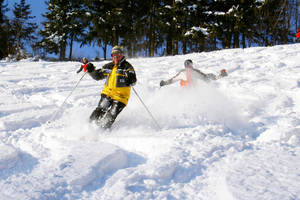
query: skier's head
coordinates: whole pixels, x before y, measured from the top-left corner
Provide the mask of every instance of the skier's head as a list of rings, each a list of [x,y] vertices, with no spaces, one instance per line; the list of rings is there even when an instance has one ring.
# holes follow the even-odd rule
[[[193,68],[193,63],[191,59],[186,59],[188,60],[185,60],[184,64],[185,68]]]
[[[88,59],[84,57],[83,57],[81,61],[82,61],[83,64],[87,64],[88,63]]]
[[[123,47],[119,46],[114,46],[112,49],[111,55],[113,60],[114,64],[118,64],[120,60],[124,57],[124,54]]]

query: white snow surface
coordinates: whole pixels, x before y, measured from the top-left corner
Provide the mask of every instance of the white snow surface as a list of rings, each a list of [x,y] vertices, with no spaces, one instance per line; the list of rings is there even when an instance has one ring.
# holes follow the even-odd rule
[[[0,200],[7,200],[42,200],[46,199],[57,200],[71,199],[108,200],[154,199],[253,200],[261,199],[276,200],[300,200],[300,44],[269,47],[260,47],[244,49],[233,49],[168,57],[127,59],[136,69],[138,81],[134,87],[162,128],[157,128],[133,90],[128,105],[121,113],[110,131],[105,131],[88,122],[89,116],[98,103],[104,81],[96,81],[86,74],[63,107],[60,107],[83,74],[76,74],[76,70],[81,66],[79,62],[31,62],[30,60],[18,62],[0,62]],[[170,78],[183,68],[184,59],[192,59],[198,69],[206,73],[218,74],[221,69],[227,69],[229,76],[210,83],[199,82],[197,87],[189,90],[181,88],[178,83],[159,88],[159,82]],[[98,69],[107,62],[93,62]],[[53,120],[47,123],[58,110],[59,111]]]

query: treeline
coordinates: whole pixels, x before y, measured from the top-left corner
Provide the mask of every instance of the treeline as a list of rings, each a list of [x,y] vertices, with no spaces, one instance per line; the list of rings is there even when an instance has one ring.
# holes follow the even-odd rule
[[[129,57],[144,56],[174,55],[195,52],[208,51],[225,48],[246,48],[254,45],[263,46],[293,43],[298,19],[297,0],[175,0],[50,0],[45,2],[48,9],[44,14],[45,20],[41,29],[37,30],[37,24],[33,22],[30,7],[25,0],[21,0],[14,5],[13,12],[14,16],[10,20],[6,15],[8,9],[3,0],[0,0],[1,7],[0,14],[0,59],[12,55],[20,56],[24,50],[24,46],[30,44],[34,54],[44,56],[48,53],[58,54],[60,60],[72,59],[73,42],[77,42],[82,45],[91,45],[101,48],[105,60],[108,47],[118,44],[124,46]]]

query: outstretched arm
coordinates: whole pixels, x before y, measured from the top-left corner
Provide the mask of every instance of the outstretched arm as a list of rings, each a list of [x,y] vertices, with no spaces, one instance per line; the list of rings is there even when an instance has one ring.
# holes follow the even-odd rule
[[[225,69],[223,69],[221,70],[219,75],[218,76],[212,73],[210,73],[206,74],[197,69],[194,69],[195,72],[197,72],[199,78],[206,81],[213,80],[217,80],[223,77],[228,76],[228,75]]]
[[[182,70],[175,75],[175,76],[170,79],[165,81],[163,79],[160,83],[160,86],[168,85],[178,81],[180,80],[184,80],[185,78],[185,73],[184,75],[185,70],[184,69]]]
[[[77,73],[80,73],[83,69],[82,64],[79,70],[77,70]]]
[[[201,71],[197,69],[193,69],[194,73],[195,71],[197,75],[197,78],[201,79],[205,81],[214,80],[216,80],[216,76],[213,74],[206,74]]]
[[[95,71],[95,66],[91,63],[90,62],[87,66],[87,68],[86,68],[89,74],[92,78],[96,80],[100,80],[104,78],[105,78],[104,73],[104,72],[103,68],[96,70]]]

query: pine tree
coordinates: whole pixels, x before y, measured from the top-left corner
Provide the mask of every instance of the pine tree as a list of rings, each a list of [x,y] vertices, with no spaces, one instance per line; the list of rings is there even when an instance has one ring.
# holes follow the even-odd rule
[[[143,14],[140,21],[140,25],[137,26],[141,29],[137,31],[143,31],[146,38],[144,49],[148,51],[148,56],[154,56],[158,49],[163,47],[164,41],[164,33],[163,29],[161,29],[162,24],[161,11],[160,13],[161,7],[161,1],[151,0],[147,1],[150,2],[144,8]],[[140,36],[141,39],[144,36]],[[164,54],[165,52],[166,51],[161,52]],[[144,26],[142,25],[145,24]]]
[[[40,46],[46,49],[47,52],[52,53],[59,54],[59,60],[65,60],[66,56],[66,51],[68,43],[70,44],[70,48],[69,59],[73,58],[72,57],[72,49],[73,41],[80,41],[84,31],[85,25],[83,17],[84,13],[83,0],[74,0],[70,1],[58,0],[50,0],[45,2],[48,6],[48,11],[44,15],[47,19],[47,21],[43,22],[44,27],[45,28],[38,33],[42,36],[42,40],[39,43]]]
[[[85,9],[87,8],[84,5],[84,0],[71,0],[73,1],[69,1],[69,10],[70,10],[68,18],[70,22],[69,21],[68,30],[69,45],[70,47],[69,56],[69,60],[73,59],[72,58],[73,42],[75,41],[80,42],[84,36],[85,34],[84,30],[87,26],[86,15]]]
[[[24,47],[24,42],[28,42],[32,41],[36,38],[34,34],[37,28],[38,27],[36,23],[30,22],[30,20],[35,18],[34,16],[30,16],[31,14],[30,5],[26,4],[24,0],[20,0],[19,4],[15,3],[13,12],[14,16],[12,23],[12,30],[14,38],[13,41],[14,47],[17,54],[17,59],[21,59],[23,53]]]
[[[145,35],[147,20],[145,16],[148,11],[149,7],[148,8],[149,3],[147,1],[133,0],[121,0],[118,5],[120,11],[122,11],[119,16],[120,20],[119,30],[121,39],[121,45],[126,48],[127,56],[131,57],[136,56],[137,52],[146,52],[148,42],[147,38],[143,43],[143,36]]]
[[[118,44],[123,45],[126,49],[129,56],[136,56],[137,54],[146,56],[148,55],[153,56],[156,51],[163,42],[163,35],[159,33],[159,25],[161,17],[159,14],[160,1],[149,0],[151,1],[129,0],[103,1],[95,0],[89,0],[87,4],[90,15],[90,20],[92,23],[90,24],[88,34],[85,40],[87,44],[95,44],[99,46],[103,49],[105,59],[106,57],[106,50],[108,45],[112,46]]]
[[[4,4],[4,0],[0,0],[0,59],[1,59],[7,56],[9,52],[8,53],[9,46],[9,42],[8,23],[9,23],[7,18],[4,13],[8,11],[7,5]]]
[[[117,9],[113,9],[113,2],[109,1],[90,0],[86,3],[88,10],[89,15],[87,19],[91,22],[88,27],[88,32],[82,44],[96,45],[102,48],[104,55],[104,59],[106,59],[106,56],[108,45],[112,46],[117,44],[119,39],[117,35],[117,27],[115,21],[119,19],[116,18],[118,13]]]
[[[174,1],[172,0],[163,0],[159,11],[162,18],[161,23],[161,28],[163,32],[165,40],[165,54],[168,55],[172,55],[174,54],[173,49],[174,51],[174,33],[175,29],[174,8]]]
[[[268,0],[270,1],[266,1],[260,9],[259,13],[260,19],[259,17],[258,23],[254,30],[255,34],[255,42],[261,45],[267,46],[272,45],[284,43],[282,42],[287,43],[287,37],[288,31],[286,27],[287,20],[285,19],[286,15],[286,9],[288,5],[289,2],[286,0],[279,0],[281,1],[275,0]]]
[[[290,12],[292,8],[289,0],[280,0],[279,5],[277,0],[260,1],[256,0],[233,0],[229,1],[219,0],[150,0],[146,1],[134,0],[116,0],[112,1],[100,0],[72,0],[68,1],[58,0],[48,0],[49,12],[45,14],[48,20],[44,23],[45,29],[40,32],[43,37],[42,43],[48,52],[60,53],[60,58],[64,59],[67,44],[71,44],[69,58],[72,58],[72,41],[79,41],[83,45],[97,45],[104,51],[105,60],[108,46],[123,45],[126,49],[129,56],[156,56],[161,49],[165,49],[165,55],[175,55],[175,54],[213,50],[220,48],[244,48],[253,44],[265,45],[270,42],[269,33],[273,31],[274,41],[286,43],[290,41],[291,16]]]
[[[160,29],[161,24],[161,17],[160,13],[161,5],[161,1],[154,0],[142,1],[136,0],[132,0],[127,3],[128,7],[125,7],[126,13],[124,12],[122,20],[123,19],[127,20],[123,24],[122,28],[127,26],[127,32],[132,33],[127,36],[126,31],[122,31],[122,38],[125,38],[122,41],[132,56],[154,56],[159,48],[163,45],[163,34]]]
[[[210,39],[213,46],[217,47],[217,41],[220,41],[223,48],[229,48],[233,47],[238,48],[242,45],[245,49],[247,42],[248,46],[255,35],[254,30],[260,15],[257,14],[258,9],[262,4],[261,2],[254,0],[247,0],[249,1],[241,0],[233,0],[231,1],[215,1],[209,3],[209,13],[208,21],[209,25],[208,27],[210,34]],[[248,42],[245,40],[248,39]]]
[[[209,34],[208,30],[209,26],[208,21],[208,13],[209,9],[207,0],[189,0],[187,6],[188,22],[187,27],[187,31],[184,35],[188,38],[190,49],[193,51],[199,52],[200,51],[204,51],[206,47],[206,43],[205,41]]]
[[[64,61],[65,57],[67,42],[67,36],[66,32],[67,30],[65,24],[67,24],[66,15],[67,11],[63,9],[66,8],[67,2],[62,1],[58,0],[51,0],[47,2],[45,3],[48,4],[48,12],[46,12],[43,16],[48,19],[47,20],[46,22],[42,22],[43,26],[44,24],[44,29],[40,30],[39,33],[42,37],[42,41],[40,42],[40,46],[44,48],[46,52],[58,54],[59,52],[59,59]]]

